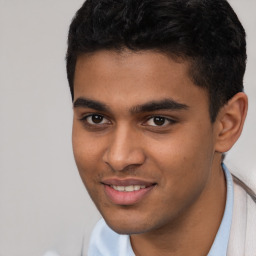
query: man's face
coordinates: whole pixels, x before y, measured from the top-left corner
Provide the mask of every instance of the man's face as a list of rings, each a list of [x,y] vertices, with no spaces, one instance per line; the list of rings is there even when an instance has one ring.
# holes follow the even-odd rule
[[[176,62],[162,54],[151,51],[147,51],[135,53],[127,50],[121,53],[110,51],[101,51],[88,55],[79,57],[77,63],[74,84],[74,101],[73,144],[74,154],[80,175],[92,199],[109,226],[119,233],[139,233],[152,231],[169,225],[173,225],[177,219],[186,216],[197,203],[208,188],[212,178],[212,171],[215,159],[215,152],[214,147],[215,139],[214,124],[210,123],[208,98],[206,91],[194,85],[188,76],[188,62]]]

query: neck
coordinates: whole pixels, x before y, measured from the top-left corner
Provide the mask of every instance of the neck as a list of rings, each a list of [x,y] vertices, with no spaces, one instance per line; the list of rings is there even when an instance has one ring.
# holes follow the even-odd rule
[[[226,188],[225,175],[219,163],[212,170],[208,185],[198,199],[190,208],[187,212],[176,218],[170,224],[156,230],[142,234],[131,235],[131,243],[136,256],[140,256],[144,255],[151,256],[166,256],[164,255],[173,256],[182,256],[186,255],[195,256],[203,256],[207,255],[218,231],[224,213],[226,198]]]

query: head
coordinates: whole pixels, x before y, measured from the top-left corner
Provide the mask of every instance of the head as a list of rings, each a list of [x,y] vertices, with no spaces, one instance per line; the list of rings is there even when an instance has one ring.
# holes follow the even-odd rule
[[[73,144],[75,159],[84,184],[100,212],[111,227],[118,232],[131,234],[147,232],[171,225],[179,218],[184,219],[197,209],[206,209],[211,213],[218,202],[221,189],[216,193],[215,188],[220,185],[223,175],[220,164],[222,153],[226,151],[233,145],[240,134],[246,111],[246,97],[242,94],[246,55],[245,48],[245,33],[235,13],[225,0],[87,0],[77,13],[70,27],[67,57],[67,71],[74,107]],[[204,202],[212,202],[206,208]]]
[[[246,63],[246,49],[245,32],[235,13],[226,0],[177,0],[173,1],[151,0],[147,1],[129,0],[125,1],[111,0],[87,0],[75,16],[70,27],[68,40],[67,63],[67,71],[72,100],[74,96],[74,77],[77,58],[81,55],[87,53],[93,53],[102,49],[120,51],[126,48],[136,52],[143,50],[150,50],[160,52],[176,60],[187,60],[190,65],[188,72],[191,79],[195,85],[206,89],[209,97],[209,111],[212,123],[214,121],[220,108],[237,93],[243,91],[243,79]]]

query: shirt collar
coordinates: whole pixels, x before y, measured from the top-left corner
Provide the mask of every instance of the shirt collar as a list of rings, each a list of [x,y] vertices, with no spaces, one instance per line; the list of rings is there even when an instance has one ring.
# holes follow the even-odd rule
[[[232,177],[229,171],[226,166],[222,163],[223,172],[224,170],[226,180],[227,188],[227,192],[226,203],[223,218],[216,236],[213,244],[208,255],[209,256],[226,256],[227,252],[229,238],[231,226],[232,219],[233,205],[234,196],[233,187],[233,182]]]

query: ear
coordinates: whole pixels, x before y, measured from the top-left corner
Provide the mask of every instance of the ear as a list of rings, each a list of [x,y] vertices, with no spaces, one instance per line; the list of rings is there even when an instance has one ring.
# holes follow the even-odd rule
[[[219,112],[215,122],[216,132],[216,136],[215,151],[222,153],[227,151],[231,149],[240,136],[242,131],[247,112],[248,106],[248,99],[245,93],[239,92],[230,99],[227,104],[224,105]]]

